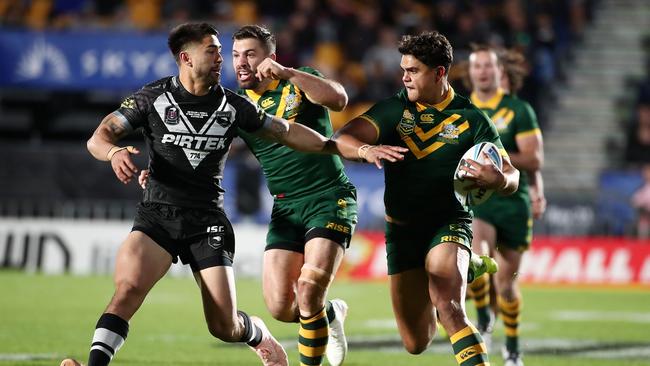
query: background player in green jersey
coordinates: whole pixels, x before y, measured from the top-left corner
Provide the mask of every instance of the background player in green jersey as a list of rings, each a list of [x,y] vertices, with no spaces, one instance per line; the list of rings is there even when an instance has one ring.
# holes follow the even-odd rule
[[[403,36],[399,46],[404,87],[397,95],[377,103],[361,116],[348,123],[335,136],[340,148],[352,150],[343,153],[349,155],[355,148],[361,158],[376,148],[367,144],[386,144],[404,146],[409,149],[403,161],[385,164],[386,239],[388,268],[393,309],[404,346],[409,353],[418,354],[424,351],[430,343],[435,332],[437,311],[440,322],[450,336],[458,364],[489,365],[486,349],[479,333],[470,323],[465,313],[464,302],[472,236],[470,211],[456,200],[453,190],[453,175],[458,162],[465,151],[476,143],[487,141],[496,143],[505,159],[502,172],[491,164],[483,165],[473,161],[466,170],[480,186],[497,190],[501,195],[516,192],[519,173],[511,164],[501,144],[496,130],[482,112],[472,105],[468,99],[455,94],[447,80],[452,58],[452,47],[444,36],[436,32],[429,32],[416,36]]]
[[[528,103],[517,98],[501,88],[501,82],[505,76],[509,89],[520,85],[514,65],[510,64],[510,78],[506,72],[495,51],[487,47],[476,47],[469,58],[469,74],[473,91],[471,97],[472,102],[488,115],[499,132],[502,143],[510,155],[513,165],[522,171],[518,191],[509,197],[493,196],[485,203],[473,208],[475,216],[473,221],[474,241],[474,251],[481,254],[494,253],[501,270],[496,274],[494,283],[497,296],[497,307],[502,316],[505,328],[506,342],[503,353],[506,366],[523,366],[519,344],[518,329],[521,306],[521,293],[518,286],[517,276],[523,252],[529,247],[532,237],[533,210],[538,218],[543,212],[545,204],[540,171],[543,160],[542,136],[534,112]],[[495,317],[490,306],[490,287],[489,274],[476,279],[471,285],[478,314],[478,326],[488,346]],[[535,209],[531,210],[531,201]]]

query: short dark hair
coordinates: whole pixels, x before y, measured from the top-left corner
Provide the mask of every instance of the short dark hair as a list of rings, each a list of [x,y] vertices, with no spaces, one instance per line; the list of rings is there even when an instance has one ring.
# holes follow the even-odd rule
[[[170,50],[177,62],[179,61],[179,55],[190,43],[200,43],[207,36],[213,35],[218,36],[218,32],[215,27],[207,23],[204,22],[200,23],[187,23],[176,26],[170,32],[168,39],[168,46]]]
[[[445,36],[436,31],[423,32],[419,35],[404,35],[399,43],[398,48],[399,52],[403,55],[411,55],[429,67],[436,67],[440,66],[444,67],[447,74],[453,61],[453,50],[451,45]]]
[[[252,38],[256,39],[261,42],[265,50],[270,54],[275,53],[276,49],[276,40],[274,35],[266,28],[262,26],[258,25],[245,25],[235,32],[232,37],[233,40],[239,40]]]

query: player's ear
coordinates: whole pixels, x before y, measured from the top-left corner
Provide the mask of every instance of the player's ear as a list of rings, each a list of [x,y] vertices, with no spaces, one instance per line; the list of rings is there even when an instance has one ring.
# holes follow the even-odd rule
[[[270,58],[275,61],[276,61],[277,57],[278,56],[274,53],[273,53],[269,55],[269,59]]]
[[[190,67],[192,67],[192,63],[191,58],[188,52],[185,51],[181,51],[179,54],[179,59],[181,64],[184,64]]]
[[[441,66],[438,66],[436,70],[436,82],[438,82],[445,76],[446,72],[446,71],[445,67]]]

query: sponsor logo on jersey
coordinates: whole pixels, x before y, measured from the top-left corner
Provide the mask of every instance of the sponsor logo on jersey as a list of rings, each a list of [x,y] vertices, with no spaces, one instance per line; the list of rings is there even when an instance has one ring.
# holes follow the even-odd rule
[[[447,124],[439,134],[437,140],[441,142],[452,144],[458,144],[458,140],[460,131],[454,124]]]
[[[166,144],[170,144],[189,149],[201,151],[212,151],[226,148],[226,137],[198,136],[183,134],[165,133],[161,139],[161,143]]]
[[[165,124],[174,125],[178,124],[179,122],[179,112],[177,107],[173,106],[170,106],[166,108],[165,113],[165,118],[164,120]]]
[[[272,98],[274,97],[267,97],[260,102],[260,106],[265,109],[267,109],[275,105],[275,100]]]
[[[408,135],[412,133],[415,126],[415,121],[414,116],[409,110],[405,109],[403,112],[403,116],[399,123],[397,128],[402,135]]]
[[[215,115],[216,121],[220,126],[225,128],[226,127],[230,126],[232,123],[231,119],[233,113],[229,112],[216,112]]]
[[[296,110],[299,106],[301,102],[301,98],[300,95],[293,93],[289,93],[285,98],[286,107],[286,111],[289,112]]]
[[[136,108],[136,104],[134,99],[133,97],[129,97],[125,99],[124,99],[119,107],[129,109],[134,109]]]
[[[427,114],[421,114],[420,117],[420,121],[424,123],[430,123],[434,121],[434,115],[429,113],[425,113]]]

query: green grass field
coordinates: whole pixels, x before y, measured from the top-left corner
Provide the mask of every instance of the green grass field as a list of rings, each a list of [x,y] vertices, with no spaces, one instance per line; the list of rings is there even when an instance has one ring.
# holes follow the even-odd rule
[[[650,365],[650,288],[576,288],[524,287],[525,305],[522,332],[526,366],[585,365]],[[85,360],[96,320],[112,294],[112,283],[110,277],[43,276],[4,271],[0,273],[0,365],[58,365],[62,358],[69,356]],[[141,309],[132,320],[129,338],[111,365],[260,365],[257,357],[244,346],[225,344],[210,337],[205,327],[197,288],[190,278],[165,278],[154,289]],[[391,310],[386,283],[355,283],[337,282],[331,291],[329,297],[341,297],[348,301],[350,308],[346,329],[351,347],[345,365],[428,365],[455,366],[448,341],[438,336],[426,354],[411,356],[401,349]],[[262,316],[273,333],[287,348],[291,364],[298,365],[298,356],[295,343],[297,325],[274,322],[264,309],[259,281],[240,279],[237,283],[239,308]],[[503,365],[498,352],[492,352],[491,365]],[[503,337],[502,328],[498,326],[494,337],[496,346]]]

